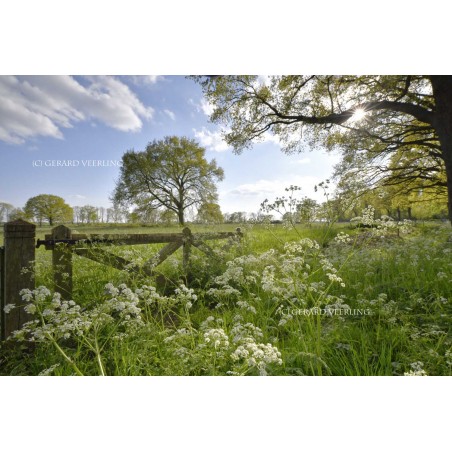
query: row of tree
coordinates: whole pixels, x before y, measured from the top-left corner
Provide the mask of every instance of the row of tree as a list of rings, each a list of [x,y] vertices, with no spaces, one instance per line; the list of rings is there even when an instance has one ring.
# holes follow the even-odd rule
[[[377,190],[368,192],[350,201],[350,197],[337,192],[336,196],[321,204],[310,198],[304,197],[293,202],[290,208],[275,208],[275,205],[263,204],[262,211],[251,213],[242,211],[223,214],[218,203],[203,203],[190,218],[192,222],[202,224],[220,224],[225,223],[234,224],[287,221],[309,225],[315,222],[334,221],[347,221],[360,215],[363,209],[369,205],[374,207],[377,216],[387,215],[398,220],[447,219],[447,204],[437,200],[431,194],[421,191],[405,195],[387,188],[383,187]],[[158,224],[178,224],[178,218],[175,212],[169,209],[140,209],[136,208],[132,211],[117,207],[106,208],[88,205],[71,207],[66,204],[63,198],[53,195],[42,194],[29,199],[23,209],[16,208],[8,203],[0,202],[0,223],[20,218],[35,222],[41,226],[45,224],[53,225],[57,223],[93,224],[106,223]]]
[[[58,196],[49,194],[40,194],[29,199],[23,208],[17,208],[8,203],[0,202],[0,222],[12,221],[19,218],[34,222],[40,225],[46,224],[53,225],[59,223],[120,223],[128,221],[128,212],[116,207],[110,208],[100,207],[96,207],[89,205],[72,207],[67,204],[64,199]]]
[[[45,224],[52,225],[60,223],[90,224],[111,223],[172,224],[178,223],[178,217],[173,210],[164,208],[136,208],[130,212],[126,207],[115,206],[108,208],[89,205],[72,207],[67,204],[64,199],[58,196],[49,194],[41,194],[29,199],[23,208],[16,208],[8,203],[0,202],[0,223],[19,219],[23,219],[34,222],[41,226]],[[196,212],[192,212],[191,218],[193,222],[209,224],[224,223],[224,217],[217,203],[202,203]],[[245,213],[231,215],[231,222],[242,222],[245,218]]]

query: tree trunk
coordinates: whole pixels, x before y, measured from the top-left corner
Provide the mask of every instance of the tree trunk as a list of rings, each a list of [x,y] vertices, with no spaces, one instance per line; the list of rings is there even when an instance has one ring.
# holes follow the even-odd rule
[[[408,219],[411,220],[412,220],[412,207],[408,207],[407,209]]]
[[[400,207],[397,207],[397,218],[400,223],[401,220],[401,211]]]
[[[447,163],[446,161],[446,174],[447,180],[448,202],[448,213],[449,217],[448,217],[451,224],[452,226],[452,159]]]
[[[452,76],[430,76],[433,90],[433,95],[435,100],[436,114],[434,126],[439,138],[442,153],[442,157],[445,163],[447,183],[448,201],[448,210],[449,220],[452,226]]]
[[[184,218],[184,209],[182,208],[178,208],[178,220],[180,225],[183,226],[184,226],[185,223]]]

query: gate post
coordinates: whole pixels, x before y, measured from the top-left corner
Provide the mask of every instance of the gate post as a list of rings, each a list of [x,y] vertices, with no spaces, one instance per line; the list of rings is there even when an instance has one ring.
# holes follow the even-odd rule
[[[61,243],[53,245],[52,258],[54,282],[54,290],[60,293],[63,299],[68,300],[72,299],[72,251],[70,245]],[[63,225],[61,225],[52,229],[52,240],[63,239],[72,239],[72,233],[71,229]]]
[[[23,324],[31,319],[30,315],[26,313],[22,306],[23,302],[19,293],[24,288],[35,290],[34,260],[35,262],[35,225],[22,220],[16,220],[4,224],[4,242],[3,259],[1,273],[3,279],[1,285],[2,296],[0,299],[2,301],[1,312],[1,336],[3,340],[9,337],[12,332],[21,328]],[[4,306],[9,304],[13,304],[17,307],[6,314],[4,311]]]
[[[188,272],[190,255],[192,240],[192,235],[191,230],[187,227],[185,227],[182,232],[183,236],[183,267],[185,272]]]

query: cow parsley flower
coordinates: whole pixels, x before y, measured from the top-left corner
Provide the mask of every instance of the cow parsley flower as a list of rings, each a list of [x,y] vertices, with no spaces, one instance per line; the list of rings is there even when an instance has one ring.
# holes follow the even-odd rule
[[[7,314],[9,314],[12,310],[16,308],[16,305],[13,303],[11,303],[4,306],[4,312]]]
[[[411,368],[411,370],[407,372],[404,373],[404,376],[427,376],[427,374],[423,368],[424,364],[424,363],[420,361],[416,361],[416,362],[410,364]]]
[[[235,362],[243,361],[249,368],[257,368],[261,376],[267,375],[267,370],[266,372],[267,365],[272,364],[282,365],[281,354],[277,348],[269,343],[268,344],[256,343],[252,338],[248,338],[243,344],[239,345],[231,355],[231,359]]]
[[[225,349],[229,348],[229,338],[225,332],[221,327],[217,329],[210,329],[205,332],[203,336],[205,343],[211,345],[216,349],[224,348]]]

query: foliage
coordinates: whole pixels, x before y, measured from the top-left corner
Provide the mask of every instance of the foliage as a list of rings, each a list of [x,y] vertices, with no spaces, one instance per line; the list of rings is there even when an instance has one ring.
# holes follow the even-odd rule
[[[265,83],[256,76],[222,76],[218,77],[194,77],[201,85],[207,100],[213,107],[212,121],[225,125],[225,139],[238,153],[249,147],[256,141],[263,140],[270,132],[278,136],[285,152],[300,152],[306,143],[312,147],[318,144],[342,151],[343,159],[340,175],[358,177],[371,187],[384,184],[406,184],[447,189],[449,205],[449,218],[452,222],[452,136],[449,125],[452,120],[452,78],[448,76],[272,76]]]
[[[5,222],[10,221],[10,215],[13,210],[14,210],[14,206],[8,203],[4,202],[0,202],[0,222]]]
[[[119,204],[130,203],[142,208],[148,207],[154,209],[163,208],[171,210],[177,214],[179,223],[183,226],[185,219],[185,211],[192,206],[197,206],[203,203],[215,201],[217,196],[215,182],[223,179],[224,173],[214,160],[209,162],[204,158],[205,150],[197,144],[194,140],[172,136],[159,141],[155,140],[147,145],[145,152],[128,151],[123,156],[120,178],[117,184],[113,197],[114,202]]]
[[[24,210],[27,218],[36,220],[40,226],[45,219],[50,225],[57,223],[63,223],[72,221],[73,215],[73,210],[69,205],[65,203],[64,199],[58,196],[46,194],[42,194],[31,198],[27,201]]]
[[[218,224],[222,223],[224,219],[220,206],[216,203],[206,202],[201,205],[198,210],[197,216],[197,220],[202,223],[213,224],[217,223]]]
[[[78,223],[95,223],[99,221],[99,213],[100,209],[105,209],[103,208],[99,208],[89,205],[83,206],[76,206],[73,208],[74,212],[74,221]]]

